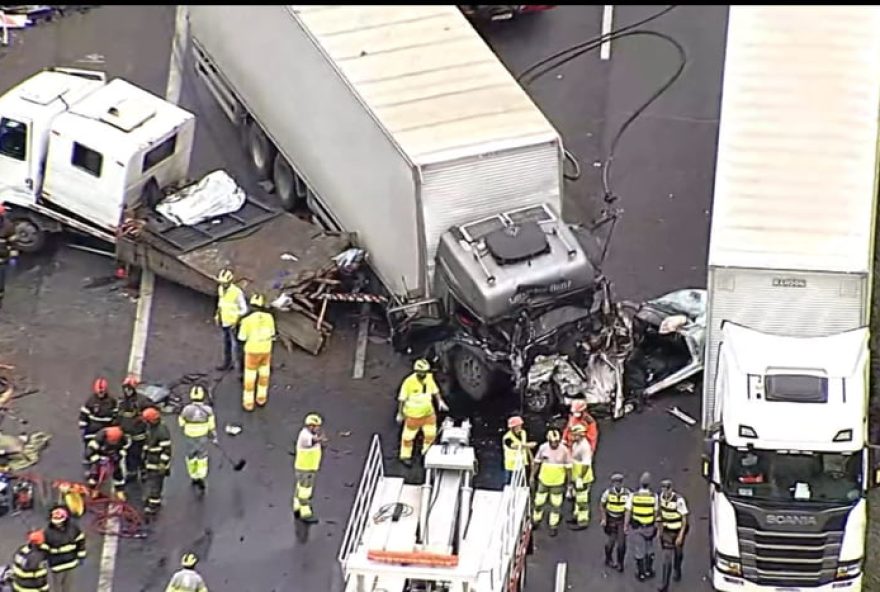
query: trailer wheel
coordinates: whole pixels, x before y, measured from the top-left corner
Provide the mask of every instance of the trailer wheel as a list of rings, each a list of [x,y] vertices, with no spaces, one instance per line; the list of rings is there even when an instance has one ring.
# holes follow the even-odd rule
[[[480,401],[487,395],[491,387],[493,377],[491,371],[477,355],[465,348],[458,348],[453,357],[453,366],[456,380],[460,388],[474,401]]]
[[[15,244],[19,251],[30,254],[36,253],[42,250],[45,246],[47,239],[47,231],[42,228],[33,220],[27,216],[12,216],[11,221],[15,230],[16,240]]]
[[[261,179],[267,179],[271,177],[274,161],[275,149],[272,143],[262,130],[257,122],[251,120],[247,123],[246,132],[246,148],[251,162]]]
[[[293,170],[281,153],[277,153],[274,158],[273,173],[273,180],[276,192],[283,208],[288,211],[293,211],[299,204],[301,200],[296,190],[296,185],[295,174]]]

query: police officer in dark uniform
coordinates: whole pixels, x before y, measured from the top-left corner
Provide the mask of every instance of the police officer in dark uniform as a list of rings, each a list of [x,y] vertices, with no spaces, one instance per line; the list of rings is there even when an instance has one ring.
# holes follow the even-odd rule
[[[629,489],[623,486],[623,475],[615,472],[610,479],[611,484],[602,494],[600,500],[600,508],[601,524],[606,535],[606,542],[604,547],[605,559],[605,564],[622,573],[624,569],[624,560],[626,553],[626,541],[624,527],[625,505],[632,493]],[[612,558],[616,548],[616,561]]]
[[[681,581],[681,569],[683,558],[683,545],[689,526],[687,505],[683,497],[673,490],[673,485],[671,479],[665,479],[660,482],[661,490],[659,496],[660,524],[660,539],[662,555],[661,585],[658,592],[668,592],[670,583],[670,575],[677,581]]]

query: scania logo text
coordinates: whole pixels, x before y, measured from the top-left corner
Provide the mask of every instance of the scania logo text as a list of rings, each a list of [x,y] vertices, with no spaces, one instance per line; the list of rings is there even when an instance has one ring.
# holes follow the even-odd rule
[[[766,523],[774,525],[797,526],[818,526],[817,519],[813,516],[792,515],[778,514],[768,514],[766,517]]]

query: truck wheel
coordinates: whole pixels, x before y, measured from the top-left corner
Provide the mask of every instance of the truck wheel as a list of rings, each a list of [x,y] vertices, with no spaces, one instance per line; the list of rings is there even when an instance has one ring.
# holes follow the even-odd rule
[[[275,186],[275,190],[283,208],[288,211],[292,211],[299,205],[300,199],[296,190],[296,185],[295,174],[293,170],[281,153],[277,153],[274,158],[273,171],[273,181]]]
[[[538,391],[531,391],[526,394],[524,398],[525,406],[528,412],[535,414],[543,414],[547,413],[552,409],[554,400],[554,394],[552,390],[548,388],[543,388]]]
[[[246,134],[246,146],[251,162],[261,179],[267,179],[271,177],[274,161],[275,149],[271,142],[256,122],[252,120],[247,123]]]
[[[47,239],[47,232],[30,218],[26,216],[20,217],[13,217],[11,221],[13,225],[17,239],[15,244],[18,250],[24,253],[32,254],[41,251],[45,246]]]
[[[456,380],[460,388],[475,401],[480,401],[487,395],[491,387],[492,377],[491,371],[479,357],[469,350],[460,347],[454,355],[453,366]]]

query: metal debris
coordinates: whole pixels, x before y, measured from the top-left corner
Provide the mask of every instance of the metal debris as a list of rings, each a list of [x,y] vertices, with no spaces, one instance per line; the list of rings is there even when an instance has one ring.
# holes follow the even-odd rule
[[[690,426],[696,425],[697,420],[692,417],[678,408],[677,406],[672,406],[674,407],[667,408],[667,412],[680,420]]]
[[[224,429],[225,433],[226,433],[232,436],[236,436],[240,434],[242,430],[241,426],[234,424],[227,424]]]

